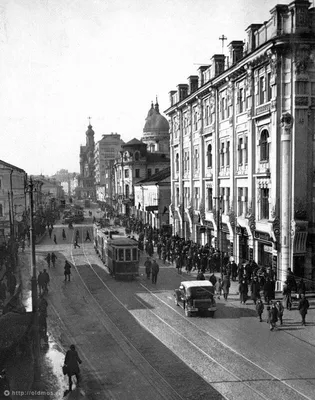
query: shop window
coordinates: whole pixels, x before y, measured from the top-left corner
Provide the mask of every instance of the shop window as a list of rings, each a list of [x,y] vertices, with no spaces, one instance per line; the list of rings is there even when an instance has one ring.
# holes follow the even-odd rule
[[[207,166],[208,168],[212,168],[212,146],[210,143],[207,148]]]
[[[260,147],[260,161],[269,161],[269,145],[268,141],[269,137],[269,134],[267,130],[263,130],[261,134],[259,143]]]
[[[260,188],[261,206],[261,219],[268,219],[269,217],[269,189],[267,188],[262,188],[261,190]]]

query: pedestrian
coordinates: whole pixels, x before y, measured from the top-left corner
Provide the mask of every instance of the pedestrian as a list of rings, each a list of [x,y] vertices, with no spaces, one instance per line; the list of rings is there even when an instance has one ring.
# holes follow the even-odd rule
[[[71,265],[66,259],[64,269],[65,281],[70,281],[71,269]]]
[[[282,295],[283,293],[283,303],[287,310],[291,310],[292,305],[291,294],[291,288],[288,284],[286,280],[284,283],[283,290]]]
[[[52,254],[48,253],[45,259],[47,262],[48,268],[50,268],[51,255]]]
[[[257,276],[254,276],[254,277],[251,283],[251,298],[253,301],[256,306],[256,304],[257,300],[260,299],[260,285],[258,281]]]
[[[181,255],[179,254],[176,256],[176,260],[175,261],[176,267],[178,274],[182,274],[182,262]]]
[[[266,281],[263,288],[264,294],[265,303],[268,304],[271,300],[273,296],[273,286],[271,281],[269,277],[267,277]]]
[[[54,238],[53,239],[55,244],[57,244],[56,234],[54,234]]]
[[[261,323],[262,321],[262,316],[264,308],[264,305],[261,299],[258,299],[256,303],[256,308],[257,314],[260,320]]]
[[[299,301],[299,303],[298,308],[300,313],[302,317],[302,325],[305,326],[306,324],[305,318],[306,318],[307,311],[309,307],[309,303],[304,294],[301,294],[301,298]]]
[[[66,240],[66,235],[65,230],[63,227],[62,234],[62,239],[65,240]]]
[[[152,283],[155,284],[156,284],[157,280],[157,276],[159,272],[159,266],[157,262],[155,261],[157,260],[153,260],[152,265],[151,272],[152,270]]]
[[[89,240],[91,243],[91,240],[90,235],[88,230],[86,233],[86,236],[85,241]]]
[[[273,330],[278,326],[276,326],[276,322],[278,321],[278,311],[274,303],[271,306],[269,313],[269,318],[270,328],[271,332]]]
[[[72,376],[76,377],[77,384],[76,382],[77,388],[80,384],[80,370],[79,366],[82,362],[76,350],[75,345],[72,344],[67,352],[65,357],[64,364],[66,367],[67,373],[69,380],[69,392],[73,391],[72,390]]]
[[[151,271],[152,264],[149,256],[148,255],[147,259],[144,264],[145,268],[146,276],[147,274],[147,279],[150,279]]]
[[[52,232],[52,228],[49,227],[48,232],[49,232],[49,236],[51,239]]]
[[[306,295],[306,287],[305,283],[303,279],[302,278],[298,284],[297,289],[297,290],[299,297],[300,300],[302,294]]]
[[[78,240],[79,239],[75,238],[74,247],[75,248],[79,247],[80,249],[80,245],[78,244]]]
[[[223,278],[222,283],[222,288],[224,299],[227,300],[229,292],[230,284],[231,286],[230,277],[227,275],[226,274]]]
[[[201,271],[199,272],[198,273],[196,279],[197,280],[205,280],[205,277],[203,272]]]
[[[242,279],[239,285],[240,303],[245,305],[248,298],[248,285],[245,279]]]
[[[44,287],[44,277],[42,271],[40,271],[38,276],[37,280],[39,291],[39,295],[41,295]]]
[[[222,288],[222,283],[221,278],[218,278],[217,282],[215,284],[215,291],[218,296],[217,298],[220,299],[221,292]]]
[[[278,300],[276,303],[276,307],[278,312],[278,316],[280,323],[280,325],[283,325],[283,319],[284,307],[281,301]]]
[[[52,252],[51,257],[51,259],[53,267],[55,267],[55,264],[57,257],[54,253],[55,252]]]
[[[44,269],[42,274],[43,276],[42,275],[43,283],[43,289],[45,293],[45,290],[48,294],[48,285],[50,281],[50,277],[47,271],[45,270],[47,269]]]

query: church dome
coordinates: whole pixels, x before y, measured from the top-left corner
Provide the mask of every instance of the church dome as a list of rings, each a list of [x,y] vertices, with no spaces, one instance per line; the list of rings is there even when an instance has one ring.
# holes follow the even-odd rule
[[[154,107],[153,102],[148,113],[143,131],[145,133],[169,133],[169,124],[166,118],[162,116],[159,112],[159,106],[157,102]]]
[[[86,131],[86,135],[94,135],[95,132],[93,130],[91,125],[89,123],[88,130]]]

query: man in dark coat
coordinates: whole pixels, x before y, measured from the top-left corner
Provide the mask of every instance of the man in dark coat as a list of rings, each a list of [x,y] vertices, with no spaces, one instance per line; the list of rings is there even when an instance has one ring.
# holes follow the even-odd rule
[[[307,313],[307,311],[309,307],[309,303],[304,294],[301,294],[301,298],[299,301],[299,303],[298,308],[300,313],[302,317],[302,325],[305,326],[306,324],[305,318]]]
[[[152,264],[150,258],[151,257],[147,257],[147,259],[144,264],[145,268],[146,276],[147,274],[147,279],[150,279],[151,271]]]
[[[152,283],[155,284],[156,284],[157,280],[157,276],[159,271],[159,266],[155,259],[152,264]]]
[[[240,283],[239,286],[240,302],[244,304],[246,303],[248,296],[248,285],[246,281],[246,280],[243,279]]]
[[[71,266],[69,262],[66,259],[64,269],[65,281],[70,281],[71,270]]]
[[[256,276],[255,276],[252,281],[251,284],[251,298],[253,301],[256,306],[256,304],[257,300],[260,299],[260,285]]]
[[[266,304],[270,304],[269,303],[273,296],[273,287],[272,282],[271,282],[269,277],[267,277],[267,279],[264,285],[264,289],[263,287],[264,293],[264,297]]]
[[[82,362],[76,350],[74,345],[73,344],[70,346],[70,350],[67,351],[66,354],[64,362],[67,368],[67,373],[69,380],[69,392],[72,391],[72,376],[75,375],[76,377],[77,382],[77,386],[79,386],[80,380],[80,370],[79,366]]]
[[[209,278],[209,280],[212,284],[214,287],[217,281],[217,279],[214,274],[214,273],[212,273]]]
[[[231,286],[230,279],[229,275],[224,275],[222,282],[222,287],[224,299],[227,300],[229,292],[230,284]]]
[[[272,304],[272,305],[269,312],[269,318],[270,328],[271,332],[275,327],[276,329],[276,323],[278,320],[278,311],[275,304]]]

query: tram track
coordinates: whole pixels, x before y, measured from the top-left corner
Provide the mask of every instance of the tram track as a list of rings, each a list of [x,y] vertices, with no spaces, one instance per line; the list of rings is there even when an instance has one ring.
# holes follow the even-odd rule
[[[120,347],[122,350],[146,379],[155,391],[165,400],[184,400],[184,398],[172,387],[169,384],[163,377],[143,355],[137,349],[119,328],[104,309],[88,287],[81,274],[74,258],[73,247],[74,231],[73,233],[71,244],[71,259],[74,267],[79,278],[94,304],[101,313],[97,312],[95,308],[91,307],[91,311],[104,327],[111,335]],[[103,283],[104,283],[92,266],[86,254],[83,239],[83,228],[81,227],[81,232],[80,237],[82,237],[82,250],[85,260],[89,266]],[[126,308],[119,299],[115,295],[115,299],[125,308]],[[76,255],[77,258],[80,255]]]
[[[312,398],[304,394],[290,385],[282,379],[277,377],[266,370],[229,346],[202,329],[196,324],[190,320],[185,319],[185,321],[192,325],[200,331],[209,336],[214,341],[225,347],[226,349],[241,358],[245,361],[269,376],[269,379],[263,379],[275,383],[276,382],[280,383],[295,394],[294,399],[297,395],[301,399],[312,400]],[[261,398],[267,400],[270,398],[265,396],[262,392],[258,391],[243,379],[238,376],[215,359],[208,356],[206,356],[227,372],[235,379],[246,386],[257,395]],[[102,283],[102,284],[107,290],[120,304],[123,307],[129,312],[128,308],[127,308],[115,294],[103,280],[91,264],[86,254],[84,247],[84,243],[82,241],[83,252],[86,262],[97,277]],[[187,340],[180,332],[170,325],[164,319],[159,316],[143,302],[137,298],[137,300],[148,312],[152,314],[171,329],[179,336]],[[158,301],[163,303],[182,318],[183,316],[171,306],[156,295],[144,285],[140,283],[140,284],[151,296],[155,296]],[[197,350],[203,352],[201,348],[194,343],[190,342]],[[94,298],[100,308],[105,312],[102,307],[95,298]],[[159,339],[152,331],[151,333]],[[79,279],[83,279],[81,275]],[[126,337],[126,341],[130,342]],[[80,274],[80,273],[77,269],[77,273]],[[92,293],[90,295],[94,297]]]

